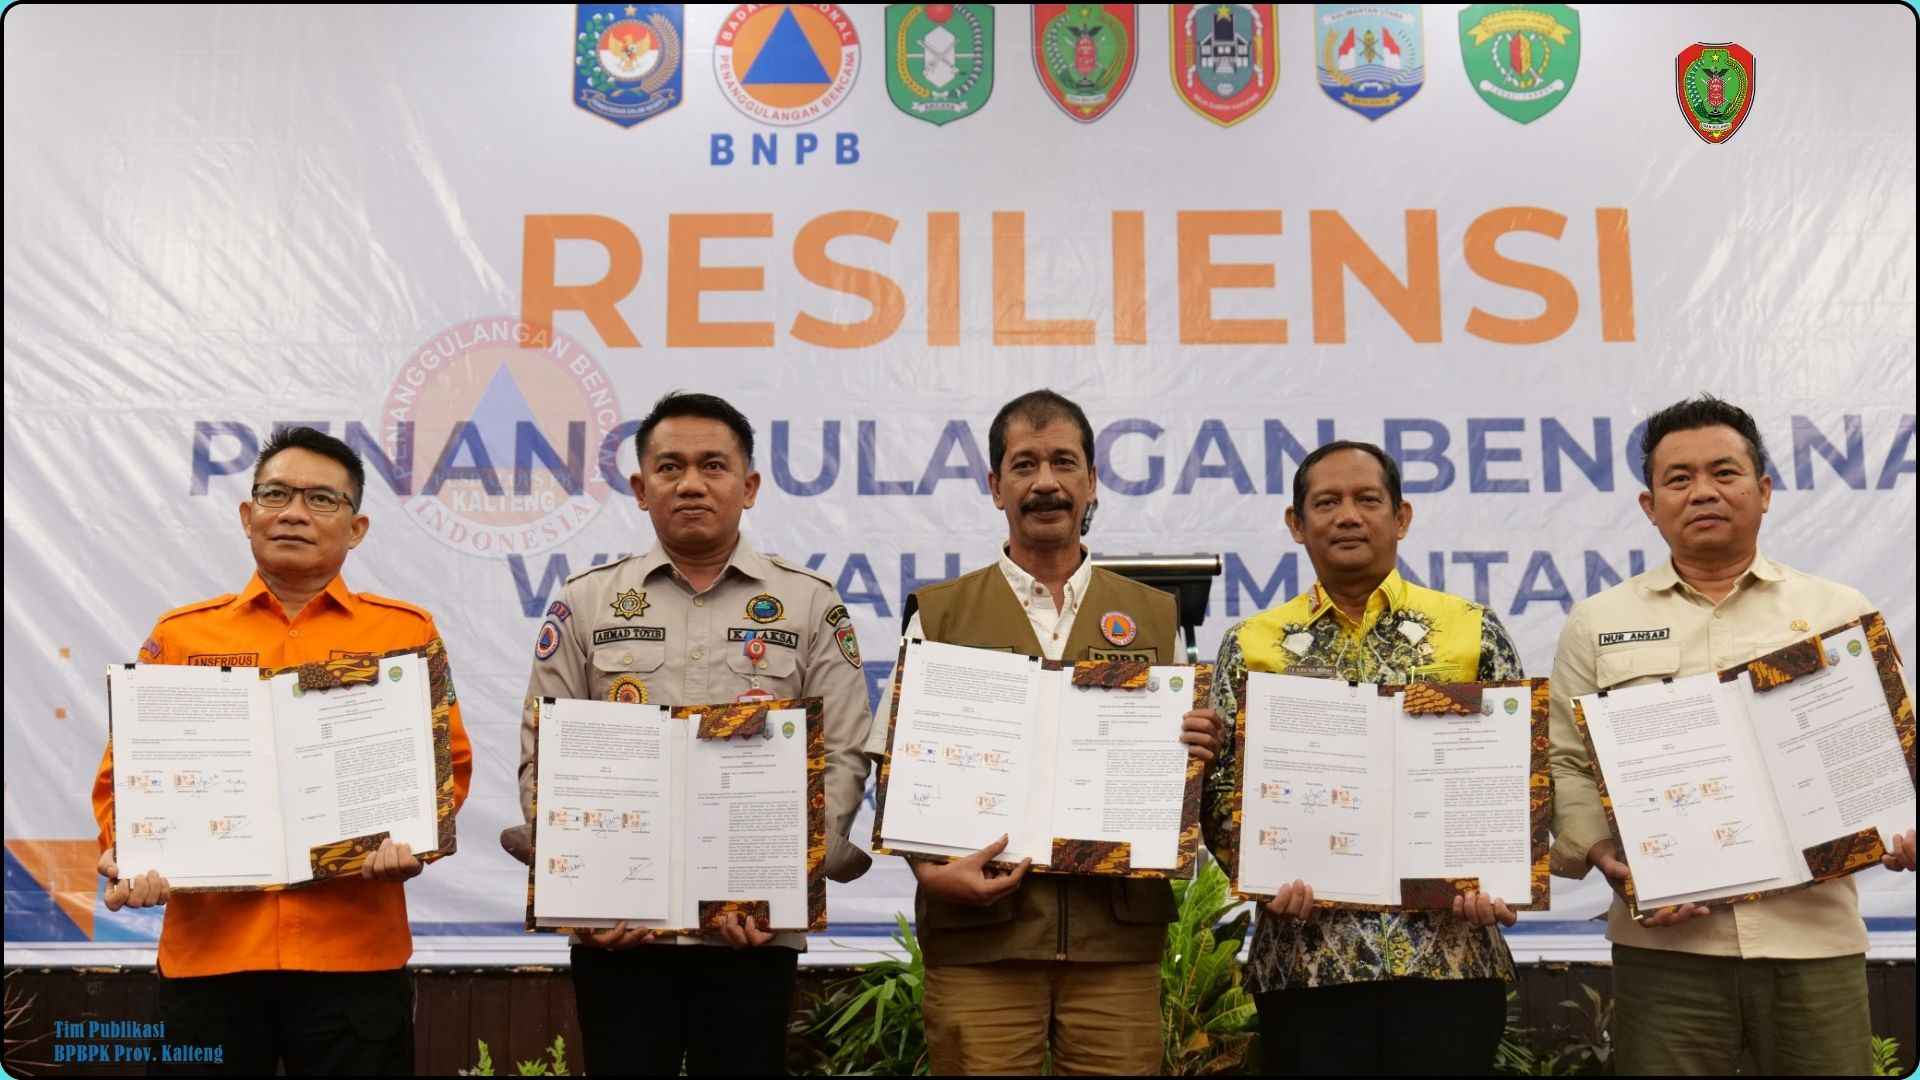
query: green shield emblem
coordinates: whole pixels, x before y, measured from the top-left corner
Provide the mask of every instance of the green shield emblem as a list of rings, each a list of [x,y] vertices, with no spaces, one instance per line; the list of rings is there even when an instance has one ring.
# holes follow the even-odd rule
[[[992,4],[893,4],[886,7],[886,80],[889,97],[902,113],[939,126],[972,115],[985,106],[994,85],[994,16]]]
[[[1528,123],[1555,109],[1572,90],[1580,60],[1580,31],[1578,11],[1563,5],[1514,5],[1482,4],[1467,6],[1459,14],[1461,52],[1470,84],[1485,103],[1517,122]]]

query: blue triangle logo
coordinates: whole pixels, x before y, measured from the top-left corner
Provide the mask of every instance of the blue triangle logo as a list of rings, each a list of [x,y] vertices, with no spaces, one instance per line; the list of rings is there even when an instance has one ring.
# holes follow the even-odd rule
[[[830,81],[810,41],[799,26],[791,6],[784,9],[775,27],[742,80],[744,85],[765,84],[824,84]]]
[[[474,430],[492,462],[512,462],[517,452],[519,424],[526,423],[538,430],[539,425],[513,376],[509,365],[503,362],[496,371],[471,417]]]

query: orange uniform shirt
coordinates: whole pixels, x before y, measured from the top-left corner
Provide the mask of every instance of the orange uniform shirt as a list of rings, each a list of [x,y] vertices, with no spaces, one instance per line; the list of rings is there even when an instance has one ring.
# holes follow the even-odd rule
[[[157,962],[166,977],[189,977],[262,970],[360,971],[389,970],[403,966],[413,951],[403,884],[349,877],[284,891],[252,893],[175,893],[166,904]],[[347,653],[378,653],[428,644],[438,635],[431,616],[419,607],[370,594],[350,592],[339,575],[291,621],[256,573],[243,591],[178,608],[161,617],[138,656],[145,663],[278,667],[328,660]],[[456,703],[451,706],[450,739],[456,809],[467,795],[472,769],[472,750]],[[109,744],[96,778],[91,797],[102,851],[112,845],[113,768]]]

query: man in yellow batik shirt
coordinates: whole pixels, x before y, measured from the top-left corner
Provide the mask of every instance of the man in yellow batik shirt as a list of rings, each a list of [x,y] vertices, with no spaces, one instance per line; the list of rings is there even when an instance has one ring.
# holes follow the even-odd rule
[[[1249,987],[1259,1008],[1264,1072],[1313,1074],[1376,1073],[1464,1074],[1489,1072],[1504,1027],[1506,985],[1515,978],[1511,955],[1495,923],[1511,926],[1517,917],[1501,898],[1478,893],[1456,898],[1453,912],[1316,911],[1310,882],[1295,881],[1259,911],[1248,961]],[[1238,713],[1236,686],[1248,671],[1382,683],[1494,681],[1524,677],[1516,651],[1494,612],[1478,604],[1406,582],[1397,571],[1397,546],[1412,523],[1412,505],[1403,500],[1398,465],[1376,445],[1342,441],[1324,445],[1304,458],[1294,478],[1293,505],[1285,516],[1294,539],[1306,547],[1317,579],[1307,592],[1234,626],[1223,639],[1214,686],[1214,708],[1231,725]],[[1238,855],[1225,828],[1237,803],[1239,761],[1230,735],[1208,775],[1202,821],[1211,851],[1230,868]]]

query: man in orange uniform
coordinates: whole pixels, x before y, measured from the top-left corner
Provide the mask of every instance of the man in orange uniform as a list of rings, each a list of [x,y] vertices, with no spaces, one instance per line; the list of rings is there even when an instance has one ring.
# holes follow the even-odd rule
[[[403,883],[423,870],[407,845],[386,840],[360,874],[287,891],[192,893],[170,898],[167,881],[154,871],[120,880],[112,848],[113,774],[110,744],[92,790],[108,909],[167,905],[157,959],[162,978],[157,1002],[167,1044],[220,1047],[218,1063],[196,1062],[192,1071],[271,1076],[283,1060],[287,1073],[404,1074],[413,1072],[412,992],[404,966],[412,950]],[[138,655],[141,662],[278,668],[339,657],[439,645],[431,615],[410,604],[348,589],[339,573],[349,551],[363,540],[371,523],[361,507],[365,473],[358,454],[338,439],[304,426],[275,434],[257,457],[251,499],[239,505],[240,524],[251,545],[257,570],[243,590],[175,609],[160,618]],[[468,792],[473,758],[448,674],[433,703],[448,710],[456,809]]]

